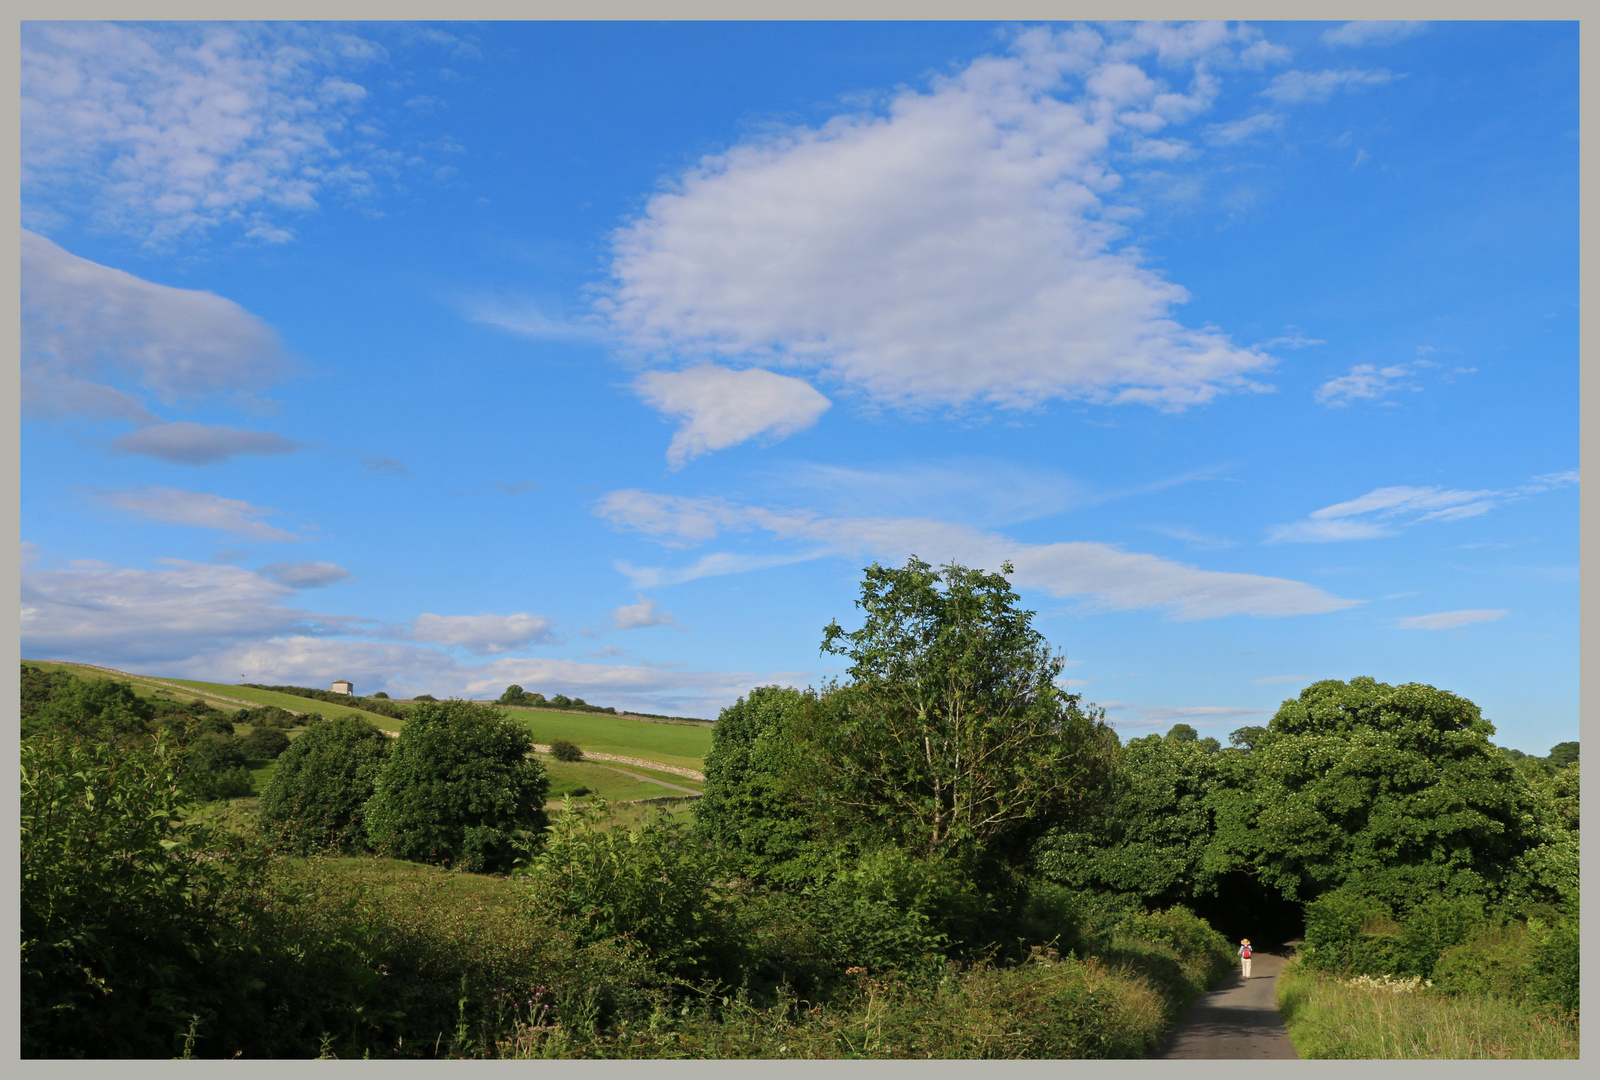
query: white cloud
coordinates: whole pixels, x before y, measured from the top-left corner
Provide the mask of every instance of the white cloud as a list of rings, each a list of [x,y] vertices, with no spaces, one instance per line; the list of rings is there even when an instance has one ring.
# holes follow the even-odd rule
[[[804,491],[810,499],[822,499],[834,512],[903,516],[928,516],[980,522],[991,525],[1013,523],[1051,515],[1075,506],[1090,505],[1114,496],[1092,494],[1081,482],[1055,469],[1025,466],[998,458],[959,458],[942,461],[916,460],[878,466],[851,467],[798,462],[781,468],[780,479],[785,489]]]
[[[615,629],[629,629],[668,625],[676,625],[676,615],[659,607],[654,600],[639,593],[639,603],[634,605],[621,605],[614,609],[611,616],[611,627]]]
[[[259,571],[276,582],[294,589],[320,588],[342,581],[350,576],[349,570],[334,563],[323,561],[304,561],[292,563],[275,563],[262,566]]]
[[[923,92],[903,90],[881,114],[842,114],[817,128],[797,128],[742,143],[686,172],[614,236],[613,281],[599,308],[640,357],[667,368],[717,360],[807,372],[885,403],[916,407],[984,403],[1019,408],[1062,397],[1182,408],[1227,390],[1258,389],[1246,376],[1271,366],[1271,357],[1235,345],[1217,328],[1183,326],[1172,314],[1188,293],[1115,246],[1120,231],[1103,216],[1100,195],[1118,182],[1105,163],[1108,152],[1207,109],[1219,86],[1197,55],[1245,40],[1222,29],[1136,31],[1112,51],[1093,30],[1035,30],[1018,34],[1008,55],[982,58]],[[1194,67],[1189,91],[1176,92],[1124,60],[1142,51]]]
[[[1397,381],[1412,374],[1412,367],[1406,364],[1392,365],[1380,369],[1370,363],[1353,366],[1349,373],[1330,380],[1319,387],[1315,396],[1318,401],[1331,407],[1343,407],[1358,399],[1376,399],[1398,389]]]
[[[703,454],[735,445],[761,434],[775,441],[811,427],[832,403],[805,381],[756,368],[735,371],[713,365],[701,365],[677,372],[652,371],[640,376],[634,387],[644,401],[656,410],[684,420],[668,446],[667,459],[674,469]]]
[[[156,486],[104,490],[93,493],[94,499],[101,504],[145,519],[186,526],[215,529],[258,541],[303,541],[311,538],[267,524],[258,519],[279,512],[272,509],[254,506],[246,502],[214,495]]]
[[[56,657],[117,663],[174,660],[248,639],[324,627],[319,617],[282,605],[293,590],[239,567],[163,559],[159,570],[91,568],[27,569],[22,578],[21,630],[24,654],[39,658]]]
[[[1423,31],[1428,24],[1420,21],[1393,20],[1389,21],[1351,21],[1326,31],[1320,37],[1325,44],[1341,46],[1387,45],[1403,40]]]
[[[97,225],[157,244],[227,223],[268,243],[290,239],[292,233],[271,221],[273,212],[315,210],[317,194],[332,187],[351,194],[365,191],[371,177],[351,164],[333,143],[366,94],[362,87],[324,72],[330,65],[374,58],[373,50],[351,50],[351,34],[327,35],[295,24],[252,24],[37,22],[22,25],[22,150],[25,205],[36,215],[84,213]]]
[[[425,613],[416,618],[408,635],[411,639],[443,645],[464,647],[479,655],[493,654],[532,644],[542,644],[551,640],[553,622],[548,617],[521,613],[506,615],[443,616]]]
[[[174,463],[197,465],[211,464],[241,455],[279,455],[292,453],[301,448],[301,444],[271,432],[250,431],[221,426],[211,426],[185,422],[175,422],[145,427],[113,440],[112,447],[124,452],[148,456]]]
[[[1437,613],[1398,619],[1397,626],[1404,629],[1445,630],[1476,623],[1495,621],[1510,613],[1505,609],[1476,609]]]
[[[1507,502],[1580,482],[1576,470],[1544,475],[1516,488],[1500,490],[1455,490],[1438,487],[1394,486],[1376,489],[1360,497],[1316,510],[1303,521],[1271,527],[1266,542],[1319,542],[1374,538],[1395,535],[1400,528],[1428,521],[1455,521],[1484,514]]]
[[[1209,571],[1148,554],[1126,552],[1113,545],[1094,542],[1027,544],[958,524],[922,518],[828,518],[806,511],[782,511],[742,506],[723,500],[654,495],[633,490],[610,493],[597,504],[596,512],[616,527],[633,529],[677,545],[711,539],[721,530],[759,528],[780,538],[808,544],[810,551],[766,557],[717,552],[682,570],[619,566],[639,588],[825,556],[886,559],[899,562],[912,553],[933,562],[953,561],[997,570],[1004,560],[1015,563],[1014,582],[1059,597],[1079,597],[1095,608],[1118,610],[1162,608],[1172,619],[1187,620],[1242,614],[1266,617],[1327,612],[1354,605],[1301,582],[1257,575]]]
[[[1366,70],[1346,69],[1342,70],[1302,71],[1298,70],[1282,73],[1274,78],[1261,94],[1281,104],[1314,103],[1326,101],[1339,91],[1361,89],[1386,83],[1398,77],[1386,69]]]
[[[536,302],[526,300],[510,301],[499,299],[475,299],[463,302],[463,310],[470,320],[529,338],[560,340],[598,340],[604,336],[600,327],[548,315]]]
[[[1284,118],[1281,114],[1271,113],[1260,113],[1235,121],[1211,125],[1206,130],[1207,141],[1214,145],[1233,145],[1264,133],[1277,130],[1283,126]]]
[[[233,682],[243,673],[248,681],[271,684],[326,685],[333,678],[349,678],[366,693],[381,687],[398,696],[427,692],[439,697],[498,698],[507,686],[515,683],[531,691],[580,697],[597,704],[662,713],[710,717],[758,684],[805,685],[812,678],[809,672],[702,671],[656,667],[645,664],[610,664],[546,658],[506,657],[484,663],[464,664],[441,650],[413,645],[327,639],[307,636],[284,636],[202,653],[169,668],[191,677]]]
[[[288,375],[291,365],[274,330],[234,302],[209,292],[159,285],[70,254],[41,235],[21,231],[23,382],[25,410],[42,415],[77,413],[149,423],[157,421],[131,393],[86,380],[118,378],[171,404],[226,392],[238,394],[260,389]]]

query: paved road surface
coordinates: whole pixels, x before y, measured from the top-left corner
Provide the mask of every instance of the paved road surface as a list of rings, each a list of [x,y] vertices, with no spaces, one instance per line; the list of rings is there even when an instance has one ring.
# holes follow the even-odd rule
[[[1286,958],[1258,951],[1254,956],[1252,978],[1243,981],[1237,966],[1218,988],[1196,999],[1155,1057],[1167,1059],[1293,1059],[1297,1058],[1276,1004],[1276,977]]]

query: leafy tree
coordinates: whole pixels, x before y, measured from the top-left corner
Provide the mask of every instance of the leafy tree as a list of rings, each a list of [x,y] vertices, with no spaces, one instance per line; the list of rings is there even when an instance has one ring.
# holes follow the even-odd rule
[[[234,713],[232,720],[235,725],[248,724],[254,728],[269,727],[285,730],[300,726],[303,719],[284,709],[271,705],[252,708],[241,709]]]
[[[385,692],[379,691],[370,696],[376,699],[389,700],[389,695]]]
[[[562,739],[556,739],[550,744],[552,757],[564,762],[574,762],[581,761],[584,756],[580,747],[568,740]]]
[[[421,694],[415,695],[412,700],[424,702],[436,702],[438,699],[433,696],[432,694]]]
[[[380,730],[358,717],[345,716],[315,721],[283,751],[261,797],[260,812],[290,849],[304,853],[325,848],[337,851],[358,851],[366,843],[365,808],[373,793],[379,772],[389,757],[391,740]]]
[[[280,729],[273,727],[261,727],[254,730],[239,741],[239,749],[246,759],[277,759],[291,743],[289,737]]]
[[[128,682],[108,679],[89,679],[74,677],[64,686],[59,686],[38,713],[36,730],[48,730],[74,735],[108,738],[121,742],[140,739],[148,735],[148,723],[155,715],[149,702],[137,696]]]
[[[797,738],[796,720],[804,709],[817,703],[815,692],[770,686],[758,687],[719,714],[704,761],[705,791],[692,807],[697,835],[727,851],[746,873],[788,879],[802,874],[820,850],[815,842],[814,810],[809,800],[798,795],[794,783],[807,750]]]
[[[1346,683],[1330,679],[1311,685],[1279,709],[1263,737],[1247,755],[1222,755],[1229,765],[1212,797],[1218,836],[1205,856],[1208,873],[1245,869],[1289,899],[1309,900],[1340,886],[1383,900],[1401,912],[1438,895],[1497,896],[1510,884],[1515,861],[1531,840],[1525,829],[1526,796],[1509,762],[1488,742],[1494,728],[1471,701],[1420,683],[1393,687],[1362,676]]]
[[[531,756],[532,742],[526,730],[491,706],[456,700],[417,706],[397,739],[365,812],[371,845],[398,859],[446,864],[473,872],[506,872],[520,852],[548,825],[544,807],[549,782],[541,764]]]
[[[927,858],[949,858],[990,887],[1010,888],[1025,865],[1033,841],[1047,829],[1097,801],[1107,789],[1115,737],[1098,712],[1088,712],[1056,683],[1064,662],[1035,629],[1008,582],[1009,562],[997,574],[950,564],[939,571],[913,556],[902,569],[868,566],[857,604],[866,614],[864,627],[848,634],[835,621],[826,628],[822,651],[849,657],[848,684],[829,688],[810,726],[823,810],[843,825]]]
[[[513,684],[508,686],[499,699],[497,703],[509,705],[519,705],[524,703],[527,695],[521,685]]]
[[[1579,743],[1575,741],[1560,742],[1552,747],[1546,760],[1554,767],[1577,763],[1579,759]]]
[[[1123,896],[1136,906],[1162,907],[1203,894],[1212,883],[1204,865],[1204,855],[1215,831],[1208,799],[1219,778],[1224,760],[1210,745],[1216,741],[1195,738],[1189,725],[1178,725],[1165,736],[1153,735],[1130,740],[1118,754],[1114,794],[1093,817],[1070,828],[1057,829],[1039,841],[1036,859],[1042,876],[1067,888],[1101,891]]]

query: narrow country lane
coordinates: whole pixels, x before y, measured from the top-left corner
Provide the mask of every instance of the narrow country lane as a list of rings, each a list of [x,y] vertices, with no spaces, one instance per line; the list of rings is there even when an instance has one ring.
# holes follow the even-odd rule
[[[1252,978],[1244,981],[1237,966],[1218,988],[1200,997],[1188,1010],[1155,1057],[1163,1059],[1293,1059],[1297,1058],[1276,1003],[1276,979],[1286,957],[1258,951],[1254,958]]]

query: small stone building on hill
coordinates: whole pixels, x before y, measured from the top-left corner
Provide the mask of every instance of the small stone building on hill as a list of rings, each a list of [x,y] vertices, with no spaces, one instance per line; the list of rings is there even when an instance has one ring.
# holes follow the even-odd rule
[[[348,695],[353,695],[353,683],[343,679],[333,681],[330,692]]]

